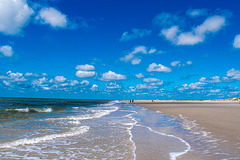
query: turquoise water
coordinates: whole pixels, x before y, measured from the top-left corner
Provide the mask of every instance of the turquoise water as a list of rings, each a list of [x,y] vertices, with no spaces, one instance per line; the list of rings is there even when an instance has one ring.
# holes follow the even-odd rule
[[[174,118],[131,104],[119,101],[72,100],[50,99],[20,99],[2,98],[0,102],[0,155],[1,159],[115,159],[161,159],[169,159],[174,160],[182,156],[191,157],[199,157],[203,159],[223,159],[236,158],[239,154],[230,151],[221,147],[219,141],[200,132],[187,128],[185,123]]]

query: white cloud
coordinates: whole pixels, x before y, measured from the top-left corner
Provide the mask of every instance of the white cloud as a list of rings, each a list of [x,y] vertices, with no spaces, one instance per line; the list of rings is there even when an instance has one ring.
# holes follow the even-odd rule
[[[151,63],[147,69],[148,72],[154,72],[152,71],[161,72],[168,73],[172,71],[171,69],[167,67],[162,65],[163,64],[159,64],[157,65],[156,63],[152,63],[152,65]]]
[[[134,58],[131,62],[132,65],[136,65],[140,63],[141,61],[142,60],[138,58]]]
[[[124,75],[118,74],[114,72],[110,71],[109,71],[105,73],[104,72],[101,78],[99,79],[103,81],[120,80],[125,80],[126,78],[126,76]]]
[[[134,75],[138,78],[143,78],[145,76],[141,73]]]
[[[231,70],[227,71],[227,76],[231,78],[231,79],[240,80],[240,71],[239,70],[235,70],[233,67]]]
[[[90,89],[93,91],[96,91],[98,89],[98,85],[95,84],[94,83]]]
[[[9,79],[15,82],[20,81],[27,81],[27,80],[23,75],[22,73],[17,72],[15,73],[11,71],[8,71],[7,74],[9,76],[4,78]]]
[[[95,75],[95,71],[84,71],[80,70],[78,71],[77,71],[75,75],[78,77],[83,78],[93,77]]]
[[[105,86],[107,87],[105,88],[110,89],[118,89],[122,87],[116,83],[111,83]]]
[[[75,86],[80,83],[76,80],[72,80],[69,84],[71,86]]]
[[[207,34],[214,33],[218,31],[223,28],[226,24],[226,19],[224,16],[214,15],[215,16],[208,17],[202,24],[197,26],[198,27],[193,28],[193,30],[188,32],[182,32],[180,31],[178,26],[174,25],[169,28],[162,29],[161,34],[162,35],[168,40],[174,44],[177,45],[193,45],[197,44],[201,42],[204,42]]]
[[[155,78],[144,78],[143,81],[148,83],[153,82],[157,82],[162,80]]]
[[[44,87],[48,86],[47,82],[48,84],[48,79],[45,77],[41,78],[40,78],[33,81],[32,84],[37,86]]]
[[[175,62],[171,62],[171,66],[177,67],[175,66],[180,66],[180,63],[182,62],[178,61],[173,61]]]
[[[54,28],[66,28],[68,24],[68,21],[67,16],[56,9],[51,7],[45,7],[43,8],[42,8],[39,12],[38,16],[36,18],[39,22],[43,24],[47,24]]]
[[[34,11],[29,7],[26,1],[27,0],[0,0],[0,32],[10,35],[15,35],[21,32],[24,27],[27,26],[28,22],[29,22],[30,18]]]
[[[155,85],[143,84],[138,84],[136,87],[136,89],[155,89],[159,87],[153,86]]]
[[[198,80],[201,82],[210,83],[219,83],[223,81],[221,81],[219,76],[215,76],[213,77],[212,77],[208,79],[204,77],[202,77]]]
[[[151,54],[156,52],[158,51],[154,48],[152,48],[148,49],[147,47],[143,46],[138,46],[133,49],[133,50],[123,57],[120,58],[121,61],[129,62],[130,60],[132,64],[135,65],[140,63],[141,61],[140,57],[136,55],[141,54]]]
[[[213,83],[220,83],[221,81],[219,76],[215,76],[210,78],[212,79],[208,82]]]
[[[11,57],[13,54],[13,50],[11,46],[5,45],[6,46],[1,46],[0,49],[0,54],[1,52],[4,56],[8,57]]]
[[[153,86],[162,85],[163,83],[163,81],[161,79],[160,81],[152,83],[149,84]]]
[[[29,76],[38,77],[40,75],[36,73],[32,73],[28,72],[23,75],[29,77]],[[42,75],[45,76],[47,75]]]
[[[56,76],[55,79],[57,82],[65,82],[66,80],[67,79],[63,76]]]
[[[181,17],[177,15],[172,14],[164,12],[160,14],[159,14],[153,19],[153,23],[156,25],[164,27],[168,27],[173,26],[175,25],[184,23],[184,19]]]
[[[202,87],[206,84],[202,82],[194,82],[196,83],[192,83],[188,85],[186,84],[182,85],[182,87],[177,90],[181,91],[191,89],[205,89]]]
[[[188,61],[185,63],[181,63],[181,61],[173,61],[172,63],[171,61],[171,66],[175,67],[179,66],[178,67],[189,65],[193,64],[192,63],[192,61]]]
[[[213,93],[217,93],[222,91],[219,89],[215,89],[217,90],[210,90],[209,92]]]
[[[192,65],[192,61],[187,61],[186,64],[188,65]]]
[[[233,45],[235,49],[236,48],[240,48],[240,34],[238,35],[236,35],[234,41]]]
[[[77,65],[76,68],[78,70],[75,75],[78,77],[83,78],[93,77],[96,73],[94,73],[96,72],[91,70],[95,70],[95,67],[92,65],[84,64],[86,65]]]
[[[149,50],[148,53],[151,54],[156,52],[157,50],[153,48]],[[161,52],[160,50],[159,52]]]
[[[77,65],[76,68],[78,70],[88,71],[91,70],[95,70],[95,67],[92,65],[86,64],[84,65]]]
[[[126,41],[139,38],[142,38],[151,34],[152,31],[150,30],[145,29],[141,29],[133,28],[132,31],[132,33],[130,33],[126,31],[123,33],[120,39],[120,41]]]
[[[80,81],[80,84],[89,85],[89,81],[85,80],[84,79],[81,83]]]
[[[171,41],[175,41],[177,34],[181,31],[177,28],[180,28],[177,26],[173,26],[167,29],[163,29],[161,32],[162,36],[163,34],[167,40]]]
[[[206,77],[202,77],[198,80],[201,82],[206,82],[207,78]]]
[[[208,14],[207,13],[207,10],[205,9],[190,9],[185,13],[188,15],[192,17],[198,17],[204,15]]]
[[[176,44],[179,45],[194,45],[196,44],[204,41],[204,35],[197,35],[192,32],[184,32],[186,33],[181,33],[177,38]]]
[[[218,31],[225,25],[226,21],[225,17],[216,15],[211,17],[210,17],[206,19],[203,23],[204,24],[202,24],[195,28],[195,33],[198,34],[202,35],[204,34],[213,32],[213,33]]]

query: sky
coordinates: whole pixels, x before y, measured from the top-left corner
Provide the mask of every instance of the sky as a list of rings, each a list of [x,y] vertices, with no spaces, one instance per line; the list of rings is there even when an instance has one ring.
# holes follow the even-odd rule
[[[58,98],[83,99],[155,99],[163,100],[176,99],[215,99],[240,97],[240,12],[239,8],[240,2],[236,0],[209,1],[205,0],[130,0],[113,1],[109,0],[83,0],[79,1],[73,0],[0,0],[0,97]]]

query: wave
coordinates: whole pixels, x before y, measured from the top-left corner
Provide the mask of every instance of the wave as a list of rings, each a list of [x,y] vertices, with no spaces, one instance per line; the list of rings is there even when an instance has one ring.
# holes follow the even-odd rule
[[[16,140],[12,142],[8,142],[6,143],[0,144],[0,148],[10,148],[15,147],[21,145],[25,145],[38,143],[53,140],[59,138],[61,138],[73,136],[77,135],[82,134],[88,131],[90,127],[86,126],[82,126],[80,127],[72,128],[71,131],[69,131],[64,133],[48,135],[40,137],[27,139],[27,138]]]
[[[89,119],[98,118],[108,115],[112,112],[114,112],[118,110],[118,107],[101,107],[99,110],[95,109],[88,109],[88,112],[91,114],[87,114],[75,116],[70,116],[62,118],[52,118],[44,119],[49,121],[64,120],[73,120],[75,121],[80,120],[84,120]]]
[[[19,112],[32,113],[36,113],[47,112],[51,112],[54,110],[50,107],[48,108],[20,108],[10,109],[6,109],[7,112]]]

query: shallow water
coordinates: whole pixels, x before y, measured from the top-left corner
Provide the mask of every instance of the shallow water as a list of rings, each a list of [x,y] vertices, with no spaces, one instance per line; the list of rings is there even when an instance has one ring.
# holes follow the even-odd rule
[[[115,159],[138,159],[143,160],[152,159],[169,159],[174,160],[183,157],[199,157],[199,159],[221,159],[238,158],[239,154],[222,147],[220,141],[195,129],[191,129],[189,124],[184,121],[179,121],[174,118],[127,103],[116,101],[111,102],[101,101],[77,100],[65,100],[11,99],[3,99],[0,105],[1,116],[0,119],[0,155],[1,159]]]

